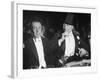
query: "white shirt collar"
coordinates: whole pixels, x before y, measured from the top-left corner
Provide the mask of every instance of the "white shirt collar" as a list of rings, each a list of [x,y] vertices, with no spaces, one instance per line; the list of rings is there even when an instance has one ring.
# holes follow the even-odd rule
[[[37,38],[33,38],[33,39],[36,43],[36,41],[41,41],[41,37]]]
[[[68,34],[66,35],[68,36],[72,36],[73,35],[72,31]]]

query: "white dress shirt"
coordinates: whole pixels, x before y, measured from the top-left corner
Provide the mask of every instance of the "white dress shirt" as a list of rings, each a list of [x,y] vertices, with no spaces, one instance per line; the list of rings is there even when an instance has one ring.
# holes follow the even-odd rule
[[[41,38],[35,38],[37,39],[33,39],[37,50],[39,61],[39,68],[44,67],[46,67],[46,62],[44,58],[44,51],[42,42]]]
[[[65,47],[66,45],[65,52],[65,56],[70,56],[74,55],[75,49],[75,41],[74,36],[72,32],[71,31],[68,35],[67,37],[66,35],[65,42]]]
[[[72,32],[72,31],[66,36],[65,41],[65,52],[64,56],[69,56],[67,57],[72,56],[73,56],[75,51],[75,41],[74,36]],[[61,41],[59,39],[58,43],[60,47],[61,45]]]

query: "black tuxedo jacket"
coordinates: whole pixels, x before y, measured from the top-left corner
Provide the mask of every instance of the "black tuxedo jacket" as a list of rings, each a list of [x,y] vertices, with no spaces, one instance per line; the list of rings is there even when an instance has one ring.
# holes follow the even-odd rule
[[[25,43],[25,48],[23,50],[23,69],[37,68],[39,67],[39,61],[37,52],[36,47],[34,43],[33,38],[28,39]],[[49,51],[50,53],[49,48],[49,44],[48,39],[44,38],[42,38],[43,47],[44,51],[44,55],[45,59],[47,65],[49,65],[49,61],[47,60],[49,60],[48,55],[49,57]]]

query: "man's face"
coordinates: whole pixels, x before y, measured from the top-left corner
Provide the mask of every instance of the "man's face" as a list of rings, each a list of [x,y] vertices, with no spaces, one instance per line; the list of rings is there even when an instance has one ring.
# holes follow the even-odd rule
[[[68,32],[69,33],[72,31],[73,27],[72,25],[66,24],[64,22],[63,27],[64,31]]]
[[[32,22],[33,31],[34,33],[34,37],[37,38],[41,36],[42,26],[40,22]]]

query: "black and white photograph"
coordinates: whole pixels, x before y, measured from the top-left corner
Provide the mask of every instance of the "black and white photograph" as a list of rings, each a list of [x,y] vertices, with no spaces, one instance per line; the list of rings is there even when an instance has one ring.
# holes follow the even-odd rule
[[[14,31],[13,34],[14,41],[13,50],[14,48],[12,55],[12,65],[13,63],[12,70],[12,76],[15,77],[23,77],[44,76],[49,75],[47,76],[54,75],[66,75],[72,73],[87,73],[95,72],[96,68],[96,55],[94,51],[95,48],[93,48],[94,43],[93,43],[95,35],[93,34],[93,30],[95,30],[96,21],[95,8],[79,7],[67,6],[45,5],[33,4],[15,3],[13,4],[14,8],[13,6],[14,13],[13,11],[14,19],[11,21],[15,24],[13,24],[14,27],[12,31]]]
[[[100,0],[1,0],[0,5],[0,58],[0,80],[100,80],[100,27]]]
[[[91,65],[91,13],[80,13],[66,12],[62,12],[44,11],[27,10],[23,10],[23,69],[41,69],[54,68],[58,68],[77,67],[83,67],[87,66],[90,67]]]

